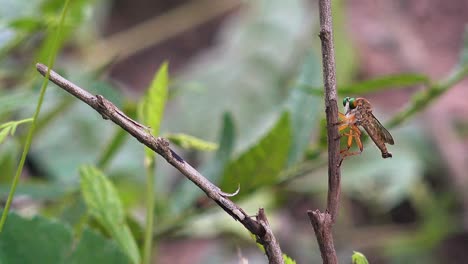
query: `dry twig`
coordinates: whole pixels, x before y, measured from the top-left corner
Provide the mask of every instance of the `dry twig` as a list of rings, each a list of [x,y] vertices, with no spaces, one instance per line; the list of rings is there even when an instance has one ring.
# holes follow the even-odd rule
[[[208,180],[170,148],[168,140],[161,137],[154,138],[149,132],[147,127],[140,124],[127,116],[112,103],[100,95],[93,95],[51,70],[50,73],[50,80],[74,96],[87,104],[101,114],[104,119],[108,119],[118,125],[142,143],[153,150],[200,188],[210,198],[214,201],[225,211],[235,219],[243,224],[245,228],[257,237],[257,241],[264,246],[269,263],[276,264],[280,264],[284,263],[280,247],[275,238],[272,232],[265,215],[263,209],[259,210],[256,221],[252,218],[240,207],[228,198],[231,195],[223,192],[215,185]],[[48,69],[45,65],[38,63],[35,67],[44,77]]]
[[[337,126],[338,120],[337,92],[336,87],[336,76],[334,52],[331,7],[331,0],[319,0],[320,26],[320,37],[322,46],[323,74],[325,93],[325,100],[328,142],[328,187],[327,208],[325,212],[321,212],[318,210],[307,212],[317,238],[320,249],[323,262],[333,264],[338,263],[336,252],[334,245],[332,231],[332,227],[336,220],[338,214],[340,194],[340,182],[341,178],[340,165],[340,155],[339,134]]]

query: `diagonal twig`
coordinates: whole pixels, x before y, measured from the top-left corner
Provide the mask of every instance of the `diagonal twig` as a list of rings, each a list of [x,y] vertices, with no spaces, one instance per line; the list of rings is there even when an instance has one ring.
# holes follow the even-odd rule
[[[325,108],[327,124],[328,148],[328,185],[327,208],[325,212],[321,212],[318,210],[307,212],[317,238],[322,258],[324,263],[336,264],[338,261],[334,245],[332,231],[332,227],[336,220],[338,214],[340,194],[340,182],[341,178],[340,163],[340,138],[337,126],[338,120],[337,92],[336,85],[336,75],[334,51],[333,40],[331,7],[331,0],[319,0],[320,26],[320,36],[322,47],[323,76],[325,95]]]
[[[252,233],[256,236],[258,242],[264,246],[269,263],[274,264],[284,264],[280,247],[275,238],[272,232],[265,215],[263,209],[258,210],[257,221],[251,217],[240,207],[228,198],[229,194],[223,192],[215,185],[208,180],[169,147],[169,142],[167,139],[160,137],[155,138],[148,130],[146,126],[140,124],[127,116],[112,103],[100,95],[94,95],[74,84],[51,70],[49,78],[54,83],[74,96],[87,104],[101,114],[104,119],[108,119],[118,125],[142,143],[157,153],[201,189],[210,198],[214,201],[225,211]],[[45,65],[39,63],[35,66],[41,75],[45,76],[48,69]]]

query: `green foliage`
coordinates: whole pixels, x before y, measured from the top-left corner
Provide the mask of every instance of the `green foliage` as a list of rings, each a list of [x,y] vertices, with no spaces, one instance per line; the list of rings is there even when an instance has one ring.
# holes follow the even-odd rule
[[[181,84],[183,91],[174,101],[178,108],[167,111],[171,118],[167,125],[170,131],[180,131],[201,138],[212,141],[216,138],[218,129],[221,125],[223,113],[230,112],[236,122],[237,134],[236,150],[247,146],[259,138],[260,134],[267,125],[268,116],[277,111],[279,106],[283,106],[290,91],[290,80],[295,77],[303,63],[303,58],[313,50],[308,43],[312,43],[312,39],[316,39],[316,33],[307,26],[315,24],[319,17],[307,10],[307,4],[301,0],[282,1],[278,0],[268,1],[249,1],[249,14],[234,20],[228,27],[224,27],[216,49],[211,55],[216,58],[213,62],[205,59],[196,60],[185,69],[186,74],[180,79],[186,83]],[[320,58],[315,61],[316,67],[320,66]]]
[[[1,143],[5,140],[6,136],[10,133],[10,135],[14,135],[17,127],[20,123],[21,124],[33,121],[32,120],[32,118],[27,118],[29,119],[25,119],[17,121],[11,121],[0,125],[0,143]]]
[[[138,106],[139,119],[143,121],[147,125],[152,128],[152,133],[159,136],[161,123],[163,116],[164,110],[168,95],[168,85],[169,81],[168,70],[168,63],[164,62],[160,67],[153,79],[145,95]],[[155,155],[154,151],[147,147],[145,147],[145,164],[147,181],[146,184],[146,208],[146,223],[145,244],[143,252],[143,263],[150,263],[152,247],[154,214],[154,183]]]
[[[103,237],[95,233],[88,229],[85,229],[78,244],[69,258],[66,263],[76,264],[89,263],[95,263],[130,264],[131,262],[129,258],[124,254],[114,242],[107,240]]]
[[[80,169],[81,183],[81,190],[88,209],[89,214],[98,221],[98,222],[117,242],[121,248],[135,264],[140,262],[140,255],[135,241],[125,220],[125,213],[119,197],[113,185],[102,172],[95,168],[90,166],[85,166]]]
[[[50,69],[54,64],[56,56],[58,51],[59,45],[59,40],[62,36],[62,30],[64,22],[69,6],[70,1],[68,0],[64,3],[62,12],[61,12],[57,30],[56,30],[55,34],[51,37],[46,38],[46,41],[50,41],[52,43],[51,47],[47,50],[48,59],[48,63],[49,69],[42,83],[41,88],[40,94],[38,99],[35,112],[34,112],[32,124],[28,132],[28,133],[21,158],[14,177],[12,182],[11,189],[8,196],[4,209],[0,222],[0,233],[3,228],[15,193],[16,188],[26,160],[26,156],[29,151],[37,122],[38,117],[41,110],[48,82],[48,77],[50,74]]]
[[[213,182],[217,182],[222,175],[224,168],[229,161],[233,153],[236,139],[234,119],[230,113],[224,113],[222,127],[219,137],[219,147],[216,152],[212,161],[207,163],[201,170],[205,176]]]
[[[117,128],[114,132],[114,134],[109,141],[109,142],[101,153],[98,159],[97,166],[102,169],[107,167],[112,158],[117,154],[125,141],[128,137],[128,136],[127,132],[120,128]]]
[[[468,62],[467,58],[468,50],[468,37],[466,37],[467,33],[466,32],[463,45],[459,60],[460,62],[452,71],[452,73],[446,78],[438,82],[434,82],[429,85],[426,90],[421,91],[413,95],[411,103],[404,109],[394,116],[388,123],[388,127],[394,127],[401,124],[417,113],[423,111],[427,107],[436,99],[458,83],[464,79],[468,76]]]
[[[351,85],[342,85],[338,86],[340,94],[345,95],[364,95],[364,94],[377,92],[394,88],[399,88],[404,89],[409,88],[415,85],[430,85],[431,81],[428,76],[420,74],[406,73],[400,74],[380,77],[372,79],[365,80]],[[323,95],[323,89],[316,86],[303,85],[303,88],[311,94],[318,95]]]
[[[9,214],[9,220],[5,225],[0,238],[0,263],[37,263],[37,261],[45,263],[65,263],[66,258],[72,246],[72,236],[70,228],[59,223],[47,220],[42,217],[36,217],[31,220],[24,219],[15,214]]]
[[[220,185],[222,190],[235,190],[240,185],[241,191],[235,198],[239,198],[260,187],[267,186],[277,181],[281,171],[284,167],[288,157],[288,153],[291,142],[290,118],[288,112],[282,114],[272,129],[254,145],[250,147],[227,165]]]
[[[130,263],[128,259],[120,250],[116,244],[87,229],[83,233],[79,241],[74,246],[73,237],[70,227],[56,221],[47,219],[39,216],[29,219],[23,218],[15,214],[10,214],[9,218],[0,237],[0,263],[47,263],[51,264],[72,263],[117,263],[121,264]]]
[[[229,113],[225,113],[223,117],[223,122],[219,137],[219,146],[212,160],[208,161],[200,170],[203,175],[212,182],[217,183],[221,177],[224,169],[231,157],[235,143],[235,126],[234,121]],[[192,205],[196,198],[200,196],[200,191],[194,188],[192,183],[188,181],[185,181],[179,185],[171,199],[173,201],[173,210],[176,215],[184,211],[189,209]],[[185,195],[178,195],[183,194]]]
[[[369,264],[369,263],[365,256],[361,253],[356,251],[354,251],[352,257],[352,263],[355,264]]]
[[[285,254],[283,254],[283,259],[285,264],[296,264],[296,261],[291,258]]]
[[[430,81],[429,77],[421,74],[404,73],[401,74],[385,76],[373,79],[369,79],[349,86],[340,86],[338,91],[342,94],[348,95],[357,94],[361,95],[363,94],[376,92],[390,89],[395,88],[409,88],[415,85],[429,85]]]
[[[295,164],[303,159],[304,153],[307,149],[310,141],[310,136],[312,132],[317,126],[319,117],[321,112],[322,102],[321,98],[311,95],[301,89],[301,85],[295,85],[292,90],[286,102],[286,109],[288,109],[291,117],[292,139],[288,160],[288,166]],[[315,55],[311,53],[306,58],[304,64],[297,77],[298,83],[305,84],[312,86],[317,86],[321,84],[321,69],[317,63],[317,59]]]
[[[139,118],[143,123],[151,128],[154,135],[159,135],[160,131],[160,127],[161,121],[163,117],[164,109],[167,99],[169,78],[168,75],[168,63],[163,63],[160,67],[152,81],[149,88],[146,93],[139,105],[138,112]],[[155,154],[152,150],[146,147],[145,150],[147,156],[152,158]]]
[[[200,139],[186,134],[179,133],[177,134],[169,134],[165,135],[165,138],[169,139],[172,143],[182,148],[190,150],[212,151],[217,149],[218,148],[217,144]]]
[[[23,157],[16,171],[18,180],[27,154],[30,161],[40,165],[39,175],[44,177],[39,184],[28,177],[17,187],[0,186],[0,194],[10,193],[9,204],[15,192],[41,201],[40,214],[57,215],[79,233],[73,235],[69,226],[39,217],[29,221],[12,214],[0,238],[0,263],[30,263],[39,260],[52,263],[137,263],[140,259],[135,240],[143,240],[140,224],[128,217],[113,185],[101,172],[91,167],[84,167],[81,172],[81,184],[84,201],[71,202],[69,197],[78,195],[76,167],[93,162],[115,180],[128,208],[143,201],[142,190],[146,187],[147,222],[142,261],[147,262],[151,238],[172,234],[193,223],[195,217],[202,218],[207,215],[205,204],[198,203],[204,194],[188,180],[173,180],[174,169],[158,166],[158,178],[154,180],[154,164],[145,163],[147,179],[141,165],[143,157],[140,145],[123,131],[109,122],[102,122],[101,116],[63,92],[55,89],[45,96],[46,80],[39,94],[39,84],[25,68],[32,69],[35,62],[47,60],[51,65],[60,48],[67,43],[78,54],[84,54],[90,42],[85,36],[74,34],[78,28],[84,30],[95,1],[87,0],[68,1],[68,14],[61,0],[40,0],[24,1],[0,0],[0,30],[0,116],[6,120],[27,118],[37,105],[35,141],[29,153],[33,130],[28,137],[22,128],[17,131],[18,140],[4,140],[24,120],[0,124],[0,166],[3,182],[13,175],[21,145],[27,139]],[[308,195],[322,192],[326,188],[325,171],[326,127],[324,120],[322,78],[319,56],[312,52],[319,48],[302,43],[319,43],[314,31],[303,27],[319,20],[299,1],[249,1],[249,12],[222,31],[216,61],[195,59],[184,71],[176,94],[172,94],[175,106],[163,115],[168,93],[169,76],[167,62],[160,66],[142,100],[138,104],[122,96],[109,79],[100,79],[112,63],[105,61],[97,62],[100,66],[82,74],[80,69],[89,68],[73,56],[60,60],[63,64],[55,68],[77,84],[95,94],[102,94],[133,118],[138,109],[140,121],[151,128],[155,136],[162,131],[184,131],[185,135],[167,133],[172,143],[186,149],[217,150],[210,153],[192,152],[186,160],[195,161],[203,175],[226,191],[235,190],[240,183],[240,194],[233,198],[256,204],[254,209],[242,206],[248,212],[255,211],[259,205],[276,206],[286,197],[301,191]],[[392,160],[382,160],[370,141],[362,156],[347,159],[343,166],[343,190],[347,196],[370,207],[378,205],[379,210],[389,210],[410,196],[425,172],[424,156],[435,154],[424,137],[424,132],[412,125],[399,131],[391,130],[398,144],[390,147],[395,154]],[[464,45],[459,64],[447,78],[437,81],[417,73],[404,73],[372,79],[348,85],[357,67],[352,47],[345,33],[343,1],[334,1],[335,42],[340,95],[362,95],[394,88],[402,89],[413,85],[424,85],[427,89],[416,93],[405,109],[390,119],[387,128],[397,127],[425,109],[446,91],[468,75],[468,39]],[[421,224],[416,235],[398,240],[388,247],[402,256],[421,256],[441,242],[454,229],[439,226],[457,226],[447,207],[450,202],[438,197],[427,198],[428,204],[414,202]],[[305,175],[308,182],[294,181],[269,188],[278,181],[285,168],[292,172],[292,178]],[[207,237],[228,230],[211,224],[197,231]],[[104,232],[112,241],[88,230],[85,202],[91,219],[91,225]],[[285,111],[273,126],[266,128],[272,114]],[[224,221],[233,226],[233,234],[240,234],[242,229],[235,221]],[[152,233],[153,211],[158,221],[156,235]],[[154,158],[154,152],[146,150],[147,157]],[[295,262],[284,255],[285,264]],[[80,46],[84,38],[86,47]],[[217,208],[213,212],[224,213]]]
[[[138,112],[140,120],[150,127],[155,135],[159,135],[160,126],[167,98],[169,78],[168,73],[168,63],[164,62],[160,67],[154,77],[139,106]]]

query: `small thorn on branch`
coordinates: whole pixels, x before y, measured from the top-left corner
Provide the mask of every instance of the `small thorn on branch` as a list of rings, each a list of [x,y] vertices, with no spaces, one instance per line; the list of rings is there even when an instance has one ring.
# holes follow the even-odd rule
[[[238,221],[250,232],[256,236],[259,241],[265,248],[269,263],[278,264],[284,264],[281,249],[272,232],[263,209],[259,209],[258,220],[254,220],[240,207],[228,198],[237,194],[240,188],[233,194],[228,194],[221,191],[219,187],[212,183],[170,148],[170,143],[167,139],[160,137],[155,137],[150,133],[150,129],[127,116],[111,102],[102,96],[92,94],[71,82],[52,70],[48,69],[45,65],[39,63],[35,65],[37,69],[43,76],[48,76],[51,81],[69,93],[90,106],[98,112],[103,118],[111,121],[118,125],[139,141],[157,153],[176,169],[197,186],[210,198],[237,221]],[[46,74],[50,71],[50,75]]]

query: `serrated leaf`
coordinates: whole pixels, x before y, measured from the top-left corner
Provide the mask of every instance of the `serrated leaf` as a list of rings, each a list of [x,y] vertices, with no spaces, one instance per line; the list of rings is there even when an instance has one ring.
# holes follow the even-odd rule
[[[292,90],[286,103],[286,107],[291,115],[292,141],[288,159],[288,166],[290,166],[302,159],[309,144],[312,131],[318,124],[318,118],[323,112],[320,110],[322,98],[311,95],[303,90],[300,85],[296,85]],[[309,54],[298,76],[298,82],[307,84],[311,86],[320,86],[322,81],[320,62],[314,54]]]
[[[74,251],[65,263],[75,264],[88,263],[98,263],[103,264],[107,263],[111,264],[127,264],[131,263],[129,258],[119,249],[118,245],[113,242],[106,239],[100,235],[97,234],[88,229],[85,229],[79,242]]]
[[[291,258],[285,254],[283,254],[283,256],[284,264],[296,264],[296,261]]]
[[[82,193],[90,215],[95,218],[100,225],[115,239],[121,248],[135,264],[140,263],[140,255],[135,241],[125,220],[125,215],[121,201],[114,186],[108,178],[101,172],[97,169],[91,166],[83,166],[80,170],[80,180]]]
[[[366,258],[362,253],[355,251],[354,252],[352,256],[352,263],[355,264],[369,264],[368,260]]]
[[[200,139],[196,137],[181,133],[177,133],[179,134],[167,134],[165,137],[169,140],[174,144],[182,148],[191,150],[212,151],[217,149],[218,145],[212,142],[207,141]]]
[[[167,98],[167,93],[169,79],[168,74],[168,63],[164,62],[158,70],[141,102],[139,103],[138,108],[139,119],[146,125],[150,127],[154,135],[159,135],[160,131],[160,126]],[[148,148],[145,148],[147,155],[154,158],[154,152]]]
[[[271,184],[276,181],[281,171],[284,167],[286,163],[291,142],[291,134],[289,113],[284,112],[272,129],[254,145],[244,152],[237,158],[228,164],[223,175],[221,185],[221,189],[225,191],[234,190],[240,185],[240,193],[234,197],[237,199],[258,187]]]
[[[0,263],[49,263],[53,264],[66,263],[65,260],[71,249],[72,245],[72,236],[70,228],[56,221],[52,221],[41,217],[35,217],[32,219],[25,219],[11,212],[0,236]]]

